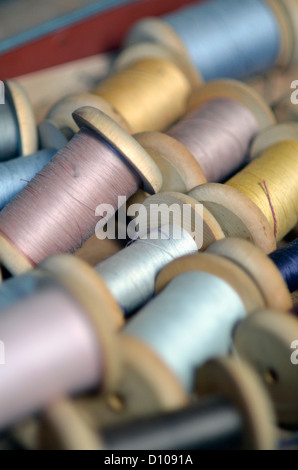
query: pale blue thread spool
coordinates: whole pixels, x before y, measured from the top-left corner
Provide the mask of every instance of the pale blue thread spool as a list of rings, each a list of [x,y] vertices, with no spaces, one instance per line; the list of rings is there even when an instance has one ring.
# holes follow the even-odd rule
[[[46,149],[25,157],[19,157],[0,164],[0,210],[2,210],[5,206],[17,193],[21,191],[34,176],[48,163],[55,153],[56,150]]]
[[[128,336],[132,336],[148,345],[165,363],[176,375],[189,392],[192,387],[193,377],[195,369],[211,358],[227,354],[232,346],[232,333],[236,324],[246,316],[245,307],[240,297],[227,282],[213,275],[202,272],[196,272],[192,271],[181,274],[172,280],[162,292],[129,321],[124,331]]]
[[[173,28],[180,38],[194,64],[206,81],[221,78],[240,78],[253,75],[271,68],[278,60],[282,42],[282,34],[278,21],[270,7],[262,0],[214,0],[207,2],[188,6],[163,17],[164,21]]]
[[[133,243],[110,258],[98,264],[95,268],[107,285],[115,298],[122,308],[125,314],[128,315],[133,311],[141,306],[154,295],[155,279],[160,270],[173,260],[181,256],[197,252],[198,250],[197,245],[189,233],[181,228],[181,236],[178,240],[173,237],[163,238],[160,235],[158,239],[150,239],[150,234],[144,238],[138,239]]]

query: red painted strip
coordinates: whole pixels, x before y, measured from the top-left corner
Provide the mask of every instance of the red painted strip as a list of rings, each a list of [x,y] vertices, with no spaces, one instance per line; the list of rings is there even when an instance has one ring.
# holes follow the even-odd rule
[[[93,17],[83,22],[75,24],[68,28],[56,32],[55,34],[44,37],[0,56],[0,79],[3,80],[57,65],[70,61],[112,50],[120,46],[124,36],[132,24],[142,17],[162,15],[190,3],[195,3],[199,0],[145,0],[139,3],[127,5]]]

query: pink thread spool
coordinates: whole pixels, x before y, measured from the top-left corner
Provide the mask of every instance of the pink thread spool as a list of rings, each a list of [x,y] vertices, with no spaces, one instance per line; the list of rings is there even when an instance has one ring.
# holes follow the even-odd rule
[[[102,281],[94,273],[91,267],[73,257],[62,255],[47,259],[34,273],[40,277],[39,289],[21,302],[17,302],[1,312],[0,319],[0,336],[5,349],[5,361],[0,367],[0,430],[28,414],[39,410],[63,396],[97,388],[107,391],[113,390],[118,383],[120,375],[120,356],[115,332],[115,320],[122,318],[121,311]]]
[[[78,248],[94,233],[98,218],[95,214],[97,206],[101,204],[111,204],[115,212],[118,207],[118,196],[131,197],[141,185],[149,193],[155,193],[161,186],[161,174],[157,166],[145,150],[123,129],[110,118],[95,108],[83,107],[74,113],[74,117],[81,130],[66,147],[64,147],[0,214],[0,257],[4,265],[13,273],[19,274],[31,268],[52,254],[72,252]]]

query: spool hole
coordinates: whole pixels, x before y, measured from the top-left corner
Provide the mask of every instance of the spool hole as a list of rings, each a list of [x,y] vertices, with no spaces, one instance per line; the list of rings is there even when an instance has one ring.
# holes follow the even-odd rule
[[[264,373],[264,378],[267,384],[270,385],[274,385],[278,383],[279,381],[279,377],[277,373],[274,369],[270,368],[268,368]]]
[[[107,403],[111,410],[112,410],[118,413],[122,412],[125,408],[126,402],[124,396],[114,393],[116,394],[111,394],[107,396],[106,401],[107,399]]]

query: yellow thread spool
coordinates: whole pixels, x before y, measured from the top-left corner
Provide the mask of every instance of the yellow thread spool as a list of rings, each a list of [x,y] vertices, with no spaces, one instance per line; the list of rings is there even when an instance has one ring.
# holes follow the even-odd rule
[[[227,182],[228,185],[243,193],[258,206],[270,224],[273,231],[276,230],[276,238],[278,242],[296,225],[298,212],[298,142],[292,141],[284,141],[272,146],[262,154],[260,158],[256,159],[240,172]],[[275,212],[276,224],[275,224],[272,206]]]
[[[153,131],[167,128],[173,122],[179,118],[186,110],[187,102],[191,92],[191,86],[188,79],[176,65],[168,60],[161,58],[147,58],[149,59],[140,60],[132,64],[101,83],[93,93],[94,93],[105,99],[124,117],[131,127],[134,133],[143,131],[144,129]]]

